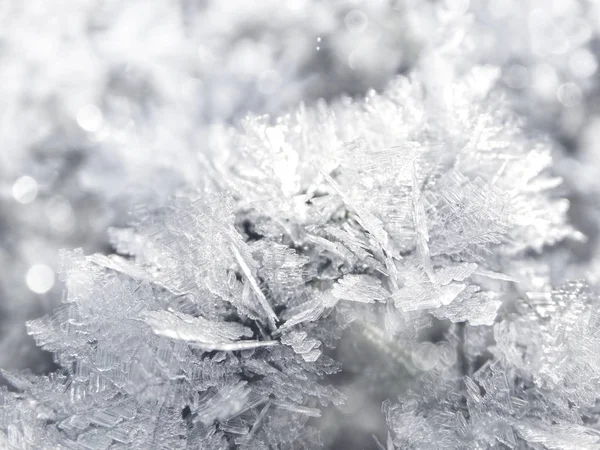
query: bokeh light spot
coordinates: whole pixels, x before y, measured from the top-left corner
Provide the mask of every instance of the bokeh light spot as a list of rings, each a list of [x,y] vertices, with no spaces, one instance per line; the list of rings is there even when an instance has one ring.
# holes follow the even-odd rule
[[[596,58],[589,50],[582,48],[574,52],[569,59],[569,67],[574,76],[581,78],[587,78],[592,76],[597,71],[598,65]]]
[[[30,267],[26,275],[26,282],[29,289],[35,293],[39,294],[43,294],[49,291],[53,286],[55,282],[55,273],[51,268],[44,264],[36,264]]]
[[[90,132],[96,132],[101,130],[104,121],[102,113],[98,107],[94,105],[90,104],[83,107],[79,109],[76,116],[76,120],[78,125],[84,130]]]
[[[581,90],[578,85],[572,82],[568,82],[559,86],[557,93],[558,99],[564,106],[569,107],[573,107],[579,105],[582,99],[582,94]]]
[[[368,26],[369,20],[366,14],[362,11],[358,9],[354,9],[347,13],[344,19],[345,24],[347,29],[351,32],[358,33],[364,32]]]
[[[38,192],[38,185],[35,179],[29,176],[22,176],[16,180],[12,188],[12,194],[16,201],[22,204],[27,204],[33,202],[37,196]]]

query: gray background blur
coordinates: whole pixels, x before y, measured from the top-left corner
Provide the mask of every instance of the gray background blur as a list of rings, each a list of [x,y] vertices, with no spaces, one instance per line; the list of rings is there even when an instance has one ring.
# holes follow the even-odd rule
[[[131,201],[161,202],[180,182],[194,183],[202,169],[202,152],[218,150],[217,129],[239,125],[245,113],[283,114],[301,101],[313,105],[320,97],[328,101],[346,95],[359,98],[370,89],[381,90],[395,75],[408,73],[424,50],[432,45],[448,11],[458,18],[473,45],[457,64],[493,64],[502,68],[498,89],[504,91],[529,134],[547,134],[555,147],[555,171],[566,178],[573,222],[589,239],[587,243],[563,251],[563,276],[586,276],[594,280],[600,275],[596,239],[599,224],[600,118],[598,59],[600,55],[600,2],[589,0],[366,0],[362,1],[274,0],[131,0],[126,2],[115,0],[17,0],[0,2],[0,285],[0,367],[12,369],[28,368],[39,373],[52,369],[51,358],[35,348],[25,332],[25,321],[45,314],[60,302],[63,286],[57,277],[60,248],[83,247],[86,252],[110,253],[106,228],[125,225]],[[338,448],[372,448],[370,433],[381,429],[380,398],[352,397],[345,410],[348,416],[359,414],[337,438]],[[349,368],[340,383],[356,383]]]

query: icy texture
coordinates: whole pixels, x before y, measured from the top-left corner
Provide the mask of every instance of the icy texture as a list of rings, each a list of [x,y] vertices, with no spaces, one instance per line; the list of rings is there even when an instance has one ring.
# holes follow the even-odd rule
[[[367,303],[372,303],[376,301],[384,302],[389,295],[389,292],[385,290],[377,279],[366,275],[358,275],[348,274],[337,282],[332,291],[334,297],[341,299]]]
[[[493,351],[503,360],[530,375],[539,387],[562,398],[566,398],[577,407],[590,407],[594,406],[600,386],[597,374],[600,373],[600,359],[598,355],[598,329],[600,318],[598,311],[598,292],[581,282],[572,282],[549,294],[530,293],[522,302],[523,316],[510,322],[502,322],[494,325],[494,335],[497,345]]]
[[[28,391],[29,401],[20,395],[7,397],[4,401],[19,401],[18,409],[2,408],[3,428],[13,422],[2,436],[2,445],[11,448],[37,448],[42,440],[48,447],[71,448],[118,448],[119,442],[131,448],[186,448],[202,445],[225,445],[225,436],[252,447],[264,441],[266,445],[282,444],[294,436],[265,435],[263,425],[276,419],[296,422],[320,413],[313,405],[342,401],[334,388],[313,385],[322,375],[337,371],[337,366],[319,351],[320,342],[306,338],[306,331],[293,331],[281,337],[282,341],[263,339],[271,318],[257,300],[249,281],[254,276],[251,267],[255,265],[240,237],[232,227],[226,237],[233,242],[231,250],[206,260],[188,260],[190,272],[205,270],[225,276],[226,283],[217,292],[201,281],[187,293],[174,292],[173,286],[181,286],[176,276],[182,265],[169,266],[173,259],[171,233],[166,232],[158,236],[143,235],[136,240],[147,242],[146,260],[153,258],[153,274],[147,262],[136,271],[122,267],[132,263],[108,264],[105,258],[85,257],[79,252],[64,255],[64,276],[69,289],[65,305],[53,315],[30,323],[30,332],[41,346],[56,353],[56,359],[65,370],[49,377],[36,378],[5,373],[5,377],[14,389]],[[221,214],[219,223],[225,228],[232,216]],[[180,222],[179,231],[190,233],[189,222]],[[40,403],[48,413],[49,419],[38,417]],[[203,240],[190,237],[199,252]],[[189,202],[185,202],[179,212],[191,212]],[[30,434],[30,430],[42,426],[43,434]],[[251,311],[250,317],[237,312],[237,301],[241,311]],[[205,226],[218,219],[208,214]],[[232,270],[249,277],[237,280]],[[246,267],[243,271],[238,265],[243,259]],[[201,291],[206,298],[195,298]],[[254,331],[243,323],[256,326]],[[233,251],[236,244],[243,249]],[[61,391],[60,398],[52,395]]]
[[[281,117],[248,116],[240,128],[214,130],[218,138],[206,141],[194,182],[182,175],[168,201],[135,206],[128,228],[114,228],[109,232],[116,256],[84,255],[83,251],[64,252],[61,276],[67,287],[64,304],[51,315],[29,322],[29,332],[40,347],[52,352],[61,369],[48,376],[2,372],[12,390],[0,393],[0,445],[10,448],[107,448],[315,448],[322,440],[316,427],[326,408],[343,404],[345,395],[332,384],[341,366],[331,356],[353,355],[352,339],[370,346],[383,362],[380,367],[364,364],[360,377],[370,392],[391,384],[404,391],[400,406],[385,401],[384,410],[392,432],[388,448],[485,448],[497,445],[560,448],[567,440],[582,448],[594,448],[596,436],[584,422],[582,409],[593,406],[598,367],[583,362],[594,355],[594,296],[566,290],[549,302],[529,304],[520,300],[532,284],[528,274],[544,280],[544,267],[535,258],[548,247],[578,235],[565,221],[567,203],[556,189],[561,181],[549,174],[550,149],[524,135],[492,88],[498,74],[491,66],[455,69],[447,61],[462,43],[459,33],[440,46],[428,48],[419,66],[406,77],[399,77],[382,93],[371,92],[363,101],[343,99],[330,105],[303,106]],[[571,343],[589,334],[593,340],[571,355],[578,366],[566,359]],[[532,358],[518,353],[537,343]],[[557,317],[547,317],[548,308],[554,308]],[[567,389],[551,396],[559,385]]]
[[[343,92],[361,96],[370,88],[383,88],[390,78],[412,66],[435,21],[431,6],[416,0],[402,0],[396,6],[350,0],[323,3],[317,0],[262,1],[172,0],[84,0],[73,3],[62,0],[36,0],[26,3],[8,0],[0,5],[0,106],[2,150],[0,154],[0,263],[5,269],[0,285],[0,366],[46,368],[25,337],[24,321],[49,312],[60,303],[60,283],[41,289],[29,288],[26,277],[31,267],[40,263],[58,272],[58,249],[82,246],[89,252],[108,251],[105,229],[110,226],[123,226],[132,199],[156,206],[162,204],[182,184],[198,182],[212,164],[200,154],[206,142],[219,142],[222,129],[251,111],[279,113],[303,101],[314,103],[319,97],[334,98]]]
[[[475,363],[487,346],[481,341],[478,345],[464,347],[463,377],[460,371],[433,371],[422,377],[417,388],[399,406],[386,401],[384,409],[388,422],[395,432],[395,444],[401,448],[413,446],[417,448],[497,448],[600,449],[600,434],[597,430],[598,358],[596,349],[598,294],[583,283],[570,283],[550,294],[532,294],[520,302],[521,316],[510,315],[493,326],[495,345],[491,348],[496,360],[489,361],[478,369]],[[482,337],[490,332],[481,326],[463,337],[475,344],[476,336]]]

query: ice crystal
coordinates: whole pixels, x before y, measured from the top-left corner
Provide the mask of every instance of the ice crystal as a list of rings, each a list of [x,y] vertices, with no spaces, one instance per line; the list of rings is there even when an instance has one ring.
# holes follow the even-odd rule
[[[199,182],[202,174],[215,169],[211,160],[197,154],[202,145],[223,141],[222,128],[251,111],[278,113],[302,101],[313,103],[319,98],[334,98],[343,92],[360,96],[370,88],[383,88],[390,78],[412,66],[427,36],[421,28],[433,21],[430,5],[408,0],[394,8],[345,0],[325,5],[318,1],[291,0],[282,6],[278,0],[255,2],[249,15],[246,1],[195,1],[135,0],[127,2],[83,0],[71,5],[60,0],[27,3],[4,3],[0,8],[0,72],[2,97],[0,138],[5,144],[0,154],[2,230],[0,260],[6,271],[0,282],[1,334],[0,366],[47,369],[47,363],[26,339],[23,323],[55,308],[60,302],[60,283],[54,283],[59,264],[58,249],[82,246],[88,251],[107,251],[106,227],[124,225],[131,198],[155,206],[163,203],[181,184]],[[273,165],[279,169],[293,165],[293,154],[284,153]],[[293,186],[294,178],[288,178],[285,188]],[[411,17],[419,10],[420,21]],[[385,55],[381,48],[395,49]]]
[[[550,246],[579,235],[566,222],[567,202],[556,189],[561,181],[550,173],[549,147],[523,133],[494,88],[498,70],[485,66],[453,68],[447,57],[460,42],[460,34],[439,47],[428,48],[418,66],[406,76],[397,77],[382,93],[370,92],[365,99],[303,105],[282,117],[248,116],[239,128],[214,128],[217,138],[204,141],[198,164],[177,179],[166,202],[145,202],[141,195],[126,228],[112,228],[109,235],[116,254],[86,256],[82,250],[63,253],[64,304],[50,315],[28,322],[28,330],[39,346],[53,353],[60,370],[46,376],[2,371],[11,390],[0,391],[0,444],[8,448],[106,448],[313,448],[331,437],[326,427],[328,411],[353,402],[350,387],[366,385],[364,392],[382,391],[400,396],[400,405],[387,400],[382,406],[391,430],[386,447],[413,448],[563,447],[570,442],[580,448],[597,448],[598,437],[590,425],[597,388],[596,296],[577,283],[553,294],[533,292],[527,274],[544,278],[536,257]],[[359,366],[357,380],[335,386],[341,359],[346,375]],[[89,108],[80,117],[83,127],[93,128],[98,116]],[[367,345],[371,352],[355,351]]]
[[[571,283],[546,296],[543,302],[523,298],[523,307],[529,309],[518,319],[507,318],[494,326],[495,345],[492,350],[499,358],[473,371],[472,360],[465,368],[469,374],[459,378],[460,373],[448,373],[442,378],[440,373],[431,372],[421,378],[422,385],[410,394],[410,400],[400,405],[384,404],[384,411],[390,424],[396,435],[395,443],[401,447],[434,448],[442,441],[444,448],[488,448],[500,445],[510,448],[520,448],[524,444],[534,448],[563,449],[574,448],[600,449],[600,436],[595,427],[595,404],[597,397],[597,358],[594,353],[594,306],[598,301],[598,295],[583,283]]]

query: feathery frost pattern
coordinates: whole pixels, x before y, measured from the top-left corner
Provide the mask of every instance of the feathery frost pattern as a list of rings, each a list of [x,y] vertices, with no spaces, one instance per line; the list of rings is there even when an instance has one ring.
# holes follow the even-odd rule
[[[553,293],[536,293],[524,267],[539,278],[545,275],[537,257],[551,245],[580,236],[564,220],[568,204],[557,189],[561,181],[549,174],[550,149],[524,136],[493,87],[498,71],[485,65],[456,73],[451,83],[433,82],[425,64],[406,77],[397,78],[383,93],[370,92],[364,100],[302,106],[282,117],[248,116],[241,129],[220,129],[219,145],[203,149],[206,179],[179,188],[165,205],[136,207],[128,228],[109,231],[116,256],[84,255],[82,251],[64,252],[62,274],[67,287],[63,305],[51,315],[29,322],[29,331],[39,346],[53,353],[60,370],[48,376],[2,372],[12,389],[0,391],[0,443],[2,447],[79,449],[314,448],[330,437],[317,420],[345,403],[344,389],[335,384],[341,341],[351,339],[370,345],[388,369],[364,368],[363,377],[375,390],[382,379],[404,386],[382,408],[391,430],[386,448],[551,448],[600,448],[600,436],[592,426],[598,376],[596,294],[575,283]],[[435,326],[443,331],[435,343],[426,336]],[[490,354],[486,342],[495,341]],[[406,382],[396,383],[400,372]]]

